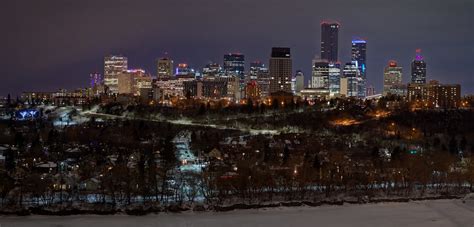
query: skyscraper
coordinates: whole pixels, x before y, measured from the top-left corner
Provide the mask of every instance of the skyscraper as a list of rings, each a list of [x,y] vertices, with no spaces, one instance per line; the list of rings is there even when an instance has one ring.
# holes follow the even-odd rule
[[[91,88],[102,85],[103,83],[103,78],[101,74],[96,72],[97,73],[91,73],[89,77],[90,79],[90,86]]]
[[[323,60],[317,59],[318,60],[313,60],[312,68],[311,87],[312,88],[319,88],[329,90],[329,64],[327,60]]]
[[[280,47],[273,47],[272,49],[271,56],[269,64],[270,76],[270,91],[271,93],[279,91],[284,91],[290,93],[291,91],[292,67],[292,61],[291,57],[290,48]]]
[[[365,94],[366,88],[366,78],[367,80],[366,73],[367,66],[366,63],[366,51],[367,43],[365,40],[361,39],[355,39],[353,40],[352,41],[352,61],[357,61],[360,73],[361,80],[359,92],[359,97],[364,97],[367,95]]]
[[[340,63],[329,63],[329,80],[328,78],[329,83],[329,87],[330,97],[334,97],[340,94],[340,84],[341,72],[341,68]]]
[[[108,87],[110,95],[111,94],[117,94],[118,92],[118,80],[117,76],[124,71],[128,70],[128,60],[126,57],[119,55],[109,55],[111,56],[106,56],[104,59],[104,84]]]
[[[402,67],[398,66],[396,61],[392,60],[391,60],[385,68],[384,70],[384,74],[383,95],[390,95],[388,94],[397,95],[404,95],[397,91],[401,88],[402,84]]]
[[[220,75],[222,72],[222,67],[217,63],[209,62],[211,63],[206,64],[206,66],[202,69],[202,73],[203,77],[211,77],[220,76]]]
[[[347,81],[347,91],[341,91],[342,94],[346,94],[349,97],[359,97],[360,93],[359,89],[361,89],[360,84],[362,80],[359,69],[357,61],[353,61],[345,64],[343,71],[343,77],[344,81]],[[341,88],[342,90],[342,86],[341,84]]]
[[[295,91],[296,93],[300,93],[300,91],[304,89],[304,75],[302,71],[301,70],[297,70],[295,77]]]
[[[152,78],[149,74],[148,76],[143,69],[130,69],[132,70],[127,70],[122,72],[117,76],[118,80],[118,93],[121,94],[134,94],[132,95],[140,96],[142,89],[151,89],[152,87]]]
[[[250,64],[250,79],[253,80],[256,78],[257,83],[259,87],[261,97],[266,97],[270,95],[270,84],[271,78],[270,80],[269,69],[261,62],[257,61]]]
[[[421,54],[421,49],[417,49],[416,52],[416,56],[411,65],[411,83],[416,84],[426,84],[426,63],[423,59],[423,57]]]
[[[321,24],[321,59],[327,60],[330,62],[337,62],[338,60],[338,33],[340,25],[338,22],[331,22],[323,21]]]
[[[180,63],[176,69],[176,74],[175,72],[176,77],[187,77],[194,78],[195,74],[195,73],[194,69],[190,68],[188,64],[184,63]]]
[[[238,76],[242,79],[243,79],[245,70],[245,57],[243,54],[237,53],[232,53],[224,55],[224,63],[223,68],[224,66],[224,72],[228,75],[233,75]]]
[[[173,60],[169,58],[165,57],[158,59],[157,64],[157,78],[158,80],[167,79],[171,78],[173,75],[173,71],[174,67],[173,64]]]
[[[269,71],[268,70],[262,62],[258,61],[253,61],[255,62],[251,62],[250,65],[249,75],[251,80],[257,79],[259,72],[263,70],[265,71]]]

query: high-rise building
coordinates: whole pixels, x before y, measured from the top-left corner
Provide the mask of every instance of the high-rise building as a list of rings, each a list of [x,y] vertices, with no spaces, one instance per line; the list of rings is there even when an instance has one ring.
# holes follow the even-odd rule
[[[423,57],[421,54],[421,49],[417,49],[416,52],[416,56],[411,65],[411,83],[418,84],[426,84],[426,63],[423,59]]]
[[[269,73],[269,69],[262,64],[259,64],[259,67],[255,67],[255,64],[253,70],[251,66],[251,70],[250,72],[251,78],[255,76],[256,74],[256,80],[259,87],[261,97],[266,97],[270,95],[270,84],[271,78]]]
[[[195,80],[189,81],[183,81],[184,92],[186,97],[203,98],[201,97],[212,98],[216,98],[218,99],[227,96],[227,82],[218,80],[203,80],[199,81]]]
[[[391,60],[385,68],[384,70],[384,74],[383,95],[385,96],[390,94],[395,95],[404,95],[400,88],[402,87],[402,67],[398,65],[396,61],[392,60]]]
[[[244,78],[245,68],[245,57],[243,54],[237,53],[232,53],[224,55],[224,71],[227,75],[231,75],[238,76],[242,79]]]
[[[330,62],[337,62],[338,60],[338,33],[340,25],[338,22],[333,22],[323,21],[321,24],[321,58]]]
[[[99,73],[91,73],[89,77],[90,81],[90,94],[94,96],[98,96],[105,93],[105,90],[103,78],[101,74]]]
[[[221,75],[223,71],[221,66],[217,63],[216,63],[210,62],[212,63],[208,63],[202,70],[202,74],[204,78],[209,77],[213,77]]]
[[[272,49],[271,56],[269,64],[270,80],[270,94],[278,91],[283,91],[291,93],[292,66],[292,61],[291,57],[290,48],[280,47],[273,47]]]
[[[97,73],[91,73],[89,77],[90,79],[90,87],[93,88],[97,86],[99,86],[103,84],[103,78],[101,74],[96,72]]]
[[[343,71],[343,77],[345,82],[347,79],[347,91],[342,91],[341,89],[341,93],[346,94],[348,94],[345,96],[352,97],[356,97],[360,98],[360,93],[362,78],[361,78],[357,60],[352,62],[348,63],[345,64]],[[341,84],[341,88],[342,90],[342,86]],[[342,84],[342,79],[341,82]],[[365,94],[365,89],[364,92]]]
[[[133,95],[140,96],[140,93],[141,89],[151,89],[152,87],[152,79],[150,75],[145,74],[145,71],[141,69],[131,69],[133,70],[128,70],[121,73],[117,76],[118,82],[118,94],[131,94]]]
[[[327,60],[323,60],[317,59],[319,60],[313,60],[312,69],[311,86],[309,87],[314,88],[319,88],[329,90],[329,64]]]
[[[330,97],[334,97],[339,95],[340,91],[340,84],[341,72],[341,68],[340,63],[329,63],[329,80],[328,78],[329,86],[329,91]]]
[[[366,40],[360,39],[356,39],[352,40],[352,61],[357,61],[360,73],[361,78],[361,82],[359,92],[359,97],[365,97],[366,95],[366,78],[367,80],[366,73],[367,69],[366,58],[366,54],[367,44]]]
[[[126,57],[119,55],[109,55],[111,56],[106,56],[104,59],[104,85],[106,85],[110,94],[117,94],[118,92],[118,81],[117,76],[128,69],[128,60]]]
[[[456,108],[460,107],[461,95],[461,86],[458,84],[441,84],[437,81],[431,81],[426,84],[419,84],[413,83],[408,85],[408,93],[407,91],[408,100],[412,102],[415,108]]]
[[[303,72],[301,70],[297,70],[295,77],[295,92],[298,93],[302,90],[303,90],[305,86],[304,83],[305,80]]]
[[[263,71],[268,71],[268,70],[262,62],[258,61],[253,61],[255,62],[251,62],[250,65],[249,76],[251,80],[253,80],[257,79],[259,73]]]
[[[195,69],[190,68],[188,64],[184,63],[180,63],[176,69],[176,74],[174,74],[178,77],[190,77],[194,78],[195,71],[193,70]]]
[[[157,60],[157,78],[158,80],[169,79],[174,75],[173,73],[174,65],[173,60],[169,58],[165,57]]]

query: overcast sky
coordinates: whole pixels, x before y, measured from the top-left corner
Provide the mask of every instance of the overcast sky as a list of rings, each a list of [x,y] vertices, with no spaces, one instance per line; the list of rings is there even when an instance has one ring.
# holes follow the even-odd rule
[[[123,54],[129,58],[129,68],[143,68],[155,75],[154,60],[167,51],[176,63],[185,62],[198,70],[210,60],[222,64],[223,54],[231,52],[244,52],[247,63],[257,59],[267,63],[272,46],[291,46],[294,71],[301,69],[309,80],[311,72],[311,59],[320,52],[320,20],[332,19],[340,22],[339,54],[341,62],[349,61],[352,37],[362,37],[368,40],[367,65],[368,84],[375,86],[378,92],[382,91],[383,69],[390,59],[396,60],[404,69],[403,81],[408,82],[410,77],[410,63],[415,54],[415,49],[422,48],[428,68],[428,80],[435,79],[445,83],[460,83],[464,94],[474,92],[474,0],[468,0],[243,0],[28,0],[12,0],[2,3],[0,10],[0,25],[3,29],[0,38],[0,76],[0,95],[17,94],[23,91],[55,90],[59,88],[75,88],[87,86],[89,72],[103,72],[103,56],[110,54]]]

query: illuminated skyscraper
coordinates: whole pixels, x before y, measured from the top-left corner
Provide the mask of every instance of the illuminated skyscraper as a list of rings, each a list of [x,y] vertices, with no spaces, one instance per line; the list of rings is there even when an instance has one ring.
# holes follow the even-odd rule
[[[416,52],[416,56],[411,65],[411,83],[416,84],[426,84],[426,63],[423,59],[423,57],[421,54],[421,49],[417,49]]]
[[[222,67],[217,63],[210,62],[202,69],[202,73],[203,77],[211,77],[220,76],[222,73]]]
[[[112,55],[104,58],[104,84],[108,87],[110,95],[111,94],[117,94],[118,92],[118,81],[117,76],[121,73],[127,70],[128,66],[128,60],[126,57],[119,55],[116,56]]]
[[[305,80],[303,72],[301,70],[297,70],[295,77],[295,92],[298,93],[302,90],[304,89],[304,80]]]
[[[367,66],[366,61],[366,51],[367,43],[365,40],[361,39],[355,39],[353,40],[352,41],[352,61],[357,61],[360,73],[361,81],[359,91],[359,97],[364,97],[367,95],[365,94],[366,88],[366,78],[367,80],[366,73]]]
[[[270,93],[279,91],[283,91],[291,93],[292,66],[292,61],[291,57],[290,48],[280,47],[273,47],[269,64],[270,78]]]
[[[89,79],[90,77],[90,86],[91,88],[102,85],[103,83],[103,79],[101,74],[96,72],[97,73],[91,73]]]
[[[341,78],[341,82],[343,81],[347,82],[347,86],[348,87],[344,86],[347,91],[342,91],[343,87],[341,84],[341,94],[346,94],[346,96],[351,97],[359,97],[360,93],[362,78],[361,78],[357,60],[352,62],[348,63],[345,64],[343,71],[343,77]],[[363,92],[365,93],[365,89]]]
[[[157,64],[157,78],[158,80],[169,79],[173,76],[173,68],[174,70],[173,60],[169,58],[165,57],[163,58],[158,59]]]
[[[340,94],[340,84],[341,72],[341,68],[340,63],[329,63],[329,76],[328,80],[329,84],[329,89],[330,97],[334,97]]]
[[[256,80],[258,85],[261,97],[266,97],[270,95],[270,79],[269,70],[263,63],[259,61],[255,61],[250,64],[250,71],[249,76],[250,74],[250,80]]]
[[[232,53],[224,55],[224,72],[228,75],[233,75],[238,76],[242,79],[243,79],[245,70],[245,57],[243,54],[237,53]]]
[[[319,88],[329,90],[329,64],[327,60],[323,60],[317,59],[318,60],[313,60],[312,69],[311,86],[309,87],[314,88]]]
[[[340,25],[338,22],[331,22],[323,21],[321,24],[321,58],[330,62],[337,62],[338,60],[338,33]]]
[[[259,72],[264,71],[268,71],[268,70],[262,62],[258,61],[253,61],[255,62],[251,62],[250,65],[249,75],[251,80],[257,79]]]
[[[146,74],[144,70],[140,69],[130,69],[132,70],[127,70],[121,73],[117,76],[118,80],[118,93],[121,94],[129,94],[139,96],[142,89],[151,89],[152,87],[152,80],[151,76]]]
[[[390,95],[388,94],[397,95],[404,95],[399,91],[403,84],[402,83],[402,67],[398,66],[396,61],[391,60],[388,65],[388,66],[385,67],[384,74],[384,78],[383,95]]]
[[[185,77],[194,78],[195,74],[195,73],[194,69],[190,68],[188,64],[184,63],[180,63],[176,69],[176,74],[175,72],[176,77]]]

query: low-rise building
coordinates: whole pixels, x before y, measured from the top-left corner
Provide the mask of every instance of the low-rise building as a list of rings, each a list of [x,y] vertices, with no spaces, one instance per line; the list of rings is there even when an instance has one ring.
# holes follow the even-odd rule
[[[461,86],[458,84],[441,84],[437,81],[431,81],[426,84],[409,84],[407,93],[408,99],[413,104],[414,108],[456,108],[460,107],[461,95]]]

